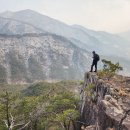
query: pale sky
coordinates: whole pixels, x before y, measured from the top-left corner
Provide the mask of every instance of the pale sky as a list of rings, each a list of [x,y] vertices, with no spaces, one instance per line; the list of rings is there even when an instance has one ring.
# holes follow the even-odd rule
[[[86,28],[95,30],[100,31],[105,31],[113,33],[125,32],[124,31],[130,30],[130,0],[0,0],[0,12],[7,11],[5,10],[15,11],[27,9],[31,9],[39,12],[50,17],[57,19],[66,23],[70,25],[74,24],[78,24],[86,27]]]

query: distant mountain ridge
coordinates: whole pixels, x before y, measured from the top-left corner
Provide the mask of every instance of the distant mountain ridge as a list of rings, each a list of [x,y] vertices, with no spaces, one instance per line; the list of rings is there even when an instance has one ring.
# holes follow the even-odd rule
[[[124,38],[130,42],[130,30],[122,33],[117,34],[121,37]]]
[[[103,58],[106,57],[111,59],[112,61],[117,62],[119,61],[124,68],[124,72],[128,73],[130,69],[128,65],[130,57],[129,51],[130,51],[129,41],[128,41],[121,37],[117,35],[115,35],[105,32],[89,30],[79,25],[73,25],[71,26],[57,20],[41,14],[31,10],[22,10],[24,11],[12,12],[8,11],[0,14],[0,82],[16,83],[22,82],[22,83],[39,81],[40,80],[68,80],[79,79],[83,78],[83,74],[85,71],[89,71],[91,64],[92,60],[91,51],[94,50],[100,55],[103,55]]]
[[[90,51],[95,50],[104,55],[110,56],[112,55],[127,58],[125,57],[130,57],[130,55],[127,53],[130,51],[129,42],[123,38],[119,37],[118,35],[114,35],[106,32],[95,31],[87,29],[78,25],[70,26],[64,23],[57,20],[41,14],[36,12],[32,10],[27,10],[29,9],[25,10],[24,10],[16,12],[5,12],[0,14],[1,17],[8,18],[15,20],[21,21],[22,22],[27,23],[37,28],[42,30],[48,32],[63,36],[64,37],[68,38],[70,40],[79,47],[83,48]],[[111,49],[111,53],[110,51]],[[122,54],[123,52],[123,56]],[[124,47],[125,46],[127,47]]]
[[[33,26],[34,25],[29,25],[31,24],[27,23],[17,20],[9,18],[6,18],[0,17],[0,34],[4,34],[13,35],[18,34],[33,33],[42,33],[46,31],[43,31],[43,30]]]

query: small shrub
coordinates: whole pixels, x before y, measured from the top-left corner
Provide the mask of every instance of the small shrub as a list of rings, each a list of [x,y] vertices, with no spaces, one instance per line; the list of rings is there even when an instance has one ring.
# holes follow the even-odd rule
[[[115,63],[115,64],[110,61],[104,59],[102,60],[103,66],[103,70],[99,71],[98,74],[99,78],[107,78],[108,80],[112,77],[118,72],[122,70],[123,70],[123,66],[122,68],[119,63]]]

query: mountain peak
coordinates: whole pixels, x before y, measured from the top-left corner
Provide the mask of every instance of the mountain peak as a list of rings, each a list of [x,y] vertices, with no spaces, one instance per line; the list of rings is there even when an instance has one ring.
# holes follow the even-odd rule
[[[15,15],[29,15],[42,16],[42,14],[36,11],[29,9],[24,9],[26,10],[22,10],[14,12]]]
[[[24,9],[26,10],[21,10],[14,13],[19,13],[23,12],[28,13],[39,13],[35,11],[30,9]]]
[[[16,12],[8,11],[7,11],[0,13],[0,16],[6,18],[14,18],[15,20],[15,16],[24,15],[39,15],[37,16],[41,15],[42,15],[42,14],[33,10],[29,9],[24,9],[26,10],[14,11]]]

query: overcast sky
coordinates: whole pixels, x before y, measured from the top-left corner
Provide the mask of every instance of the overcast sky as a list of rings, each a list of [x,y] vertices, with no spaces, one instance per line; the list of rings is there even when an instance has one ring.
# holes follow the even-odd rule
[[[105,31],[115,33],[121,32],[125,31],[130,30],[130,0],[0,0],[0,12],[2,12],[8,10],[14,11],[26,9],[31,9],[39,12],[43,14],[59,20],[71,25],[72,24],[79,24],[86,27],[87,28],[95,30]]]

